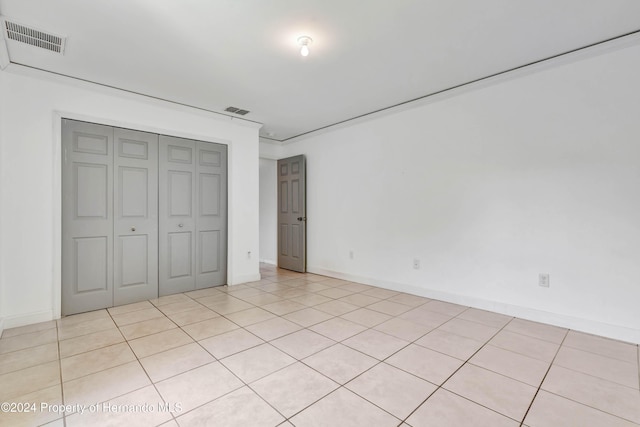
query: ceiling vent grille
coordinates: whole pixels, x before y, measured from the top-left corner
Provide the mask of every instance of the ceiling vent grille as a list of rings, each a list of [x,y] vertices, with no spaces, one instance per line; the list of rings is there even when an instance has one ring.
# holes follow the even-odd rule
[[[4,22],[4,28],[7,39],[13,40],[61,54],[63,54],[66,40],[66,38],[32,28],[6,20]]]
[[[249,113],[251,111],[229,106],[225,110],[225,111],[233,113],[240,115],[244,115],[243,116]]]

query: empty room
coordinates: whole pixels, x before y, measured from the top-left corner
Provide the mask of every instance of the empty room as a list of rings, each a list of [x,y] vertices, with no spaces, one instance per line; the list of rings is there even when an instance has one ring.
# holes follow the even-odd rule
[[[0,0],[0,426],[118,426],[215,427],[640,426],[640,2],[633,0],[397,0],[209,0]]]

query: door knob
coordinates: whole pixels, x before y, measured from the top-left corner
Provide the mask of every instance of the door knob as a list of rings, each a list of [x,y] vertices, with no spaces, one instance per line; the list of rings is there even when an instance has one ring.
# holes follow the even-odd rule
[[[131,231],[134,232],[136,231],[136,228],[135,227],[131,227]]]
[[[178,227],[182,228],[183,227],[183,223],[179,223],[181,224],[178,224]]]
[[[306,221],[306,217],[298,217],[297,220],[300,221]]]

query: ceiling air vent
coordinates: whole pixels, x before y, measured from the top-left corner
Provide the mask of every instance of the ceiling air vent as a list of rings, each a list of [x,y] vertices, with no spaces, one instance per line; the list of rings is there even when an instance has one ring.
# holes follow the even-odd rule
[[[41,48],[58,53],[63,54],[66,40],[66,38],[25,26],[8,20],[4,20],[4,29],[7,39],[13,40]]]
[[[233,107],[227,107],[225,110],[225,111],[237,114],[239,115],[243,115],[243,116],[249,113],[250,111]]]

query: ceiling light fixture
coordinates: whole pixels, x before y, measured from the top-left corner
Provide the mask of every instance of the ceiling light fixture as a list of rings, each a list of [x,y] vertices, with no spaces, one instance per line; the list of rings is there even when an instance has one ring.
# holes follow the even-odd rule
[[[313,41],[310,37],[306,36],[302,36],[297,39],[298,44],[300,47],[300,54],[304,57],[308,56],[310,51],[309,50],[309,46]]]

